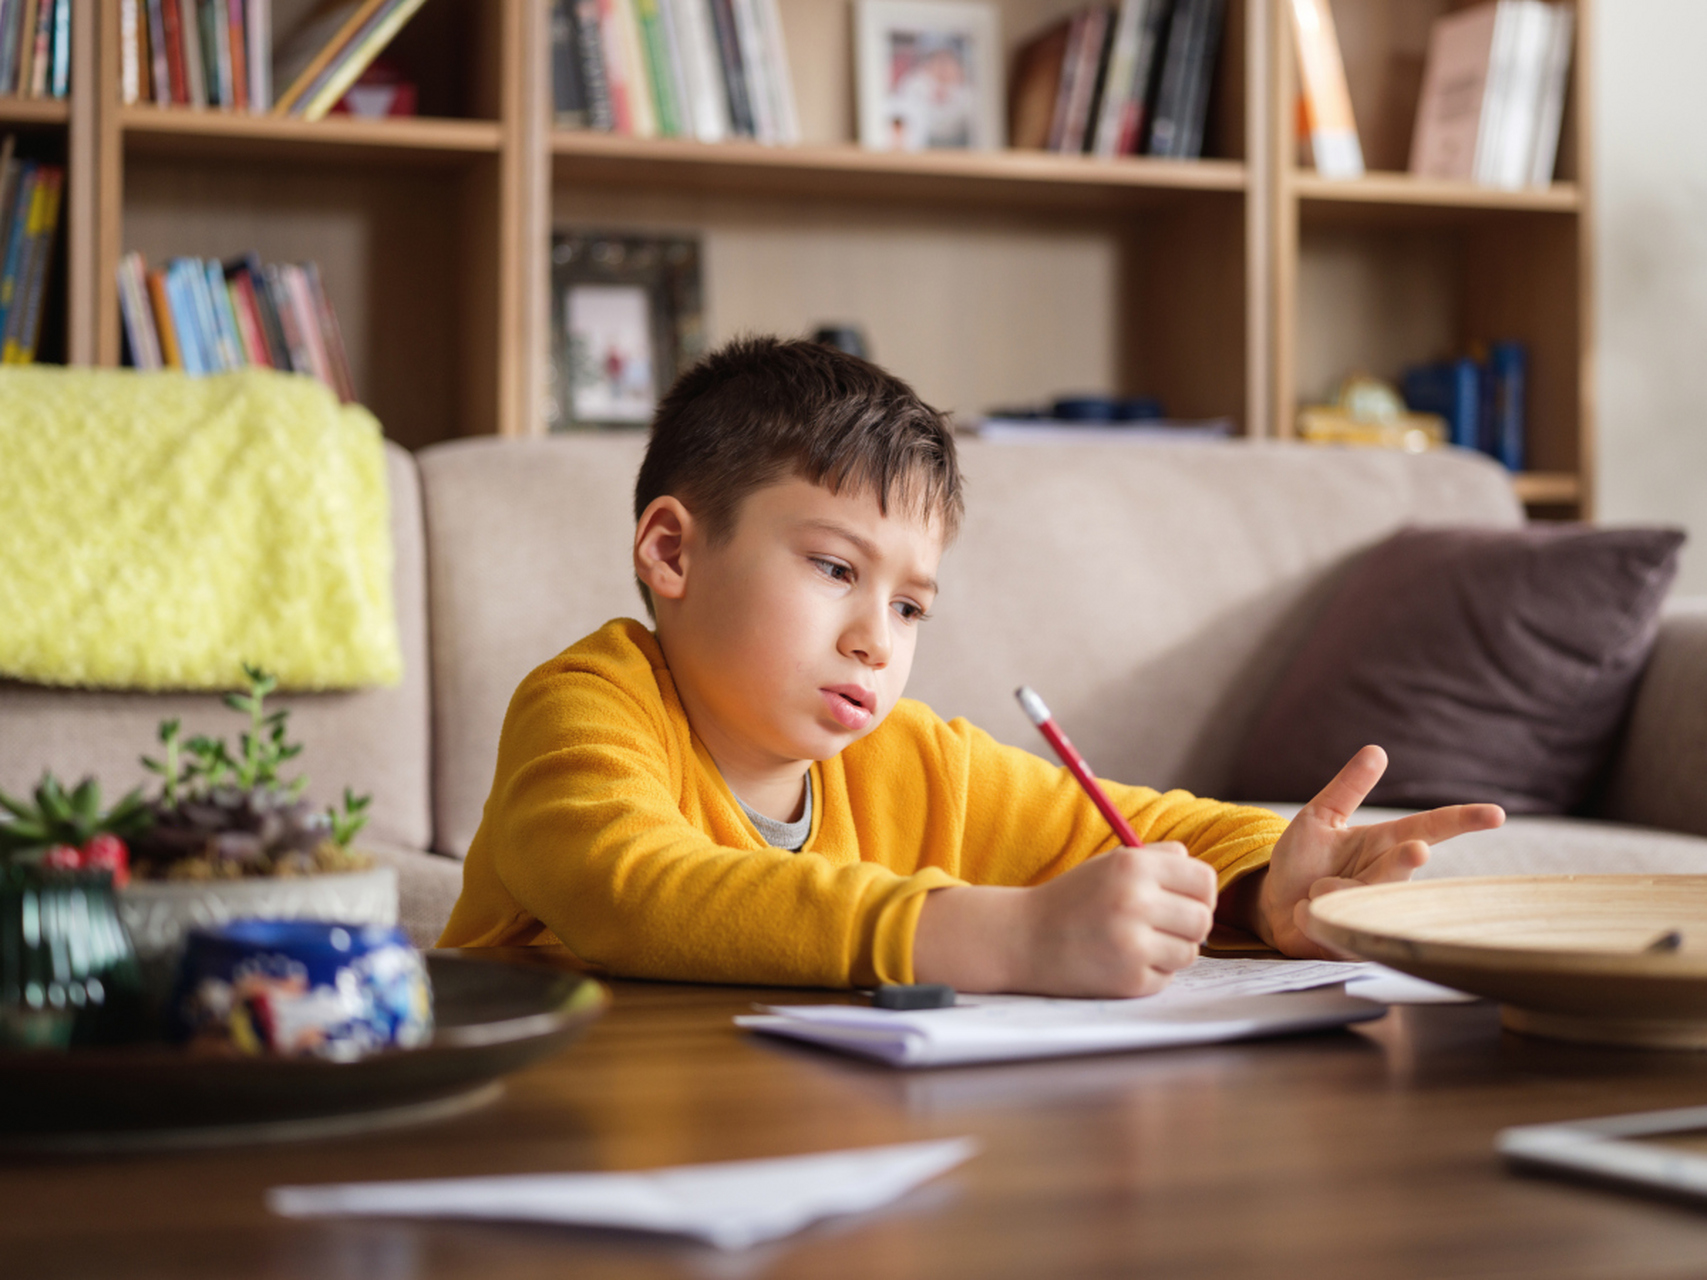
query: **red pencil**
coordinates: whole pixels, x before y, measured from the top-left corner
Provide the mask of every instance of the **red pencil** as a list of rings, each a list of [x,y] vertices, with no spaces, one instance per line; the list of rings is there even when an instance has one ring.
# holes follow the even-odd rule
[[[1123,846],[1137,848],[1143,843],[1097,781],[1086,762],[1054,721],[1042,699],[1029,686],[1022,686],[1016,692],[1016,696],[1025,712],[1048,741],[1065,766],[1075,777],[1113,829]]]

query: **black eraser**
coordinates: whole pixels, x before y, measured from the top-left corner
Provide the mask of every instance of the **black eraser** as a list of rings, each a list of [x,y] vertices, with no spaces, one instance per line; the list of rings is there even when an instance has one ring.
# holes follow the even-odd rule
[[[873,1006],[881,1008],[895,1010],[916,1010],[949,1007],[955,1005],[956,995],[954,988],[945,984],[891,984],[878,987],[873,996]]]

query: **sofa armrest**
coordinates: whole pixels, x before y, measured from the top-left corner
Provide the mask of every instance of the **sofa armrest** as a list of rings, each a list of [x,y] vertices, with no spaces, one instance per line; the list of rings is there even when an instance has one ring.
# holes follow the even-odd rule
[[[1707,598],[1687,598],[1669,602],[1650,659],[1642,676],[1626,732],[1612,770],[1604,806],[1605,815],[1619,821],[1707,836]]]

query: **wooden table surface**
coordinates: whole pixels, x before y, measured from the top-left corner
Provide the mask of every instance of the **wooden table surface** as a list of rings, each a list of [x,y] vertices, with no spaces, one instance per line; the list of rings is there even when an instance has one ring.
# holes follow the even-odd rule
[[[486,1109],[416,1129],[299,1144],[101,1157],[0,1155],[0,1276],[347,1278],[670,1277],[716,1280],[768,1277],[1217,1277],[1678,1276],[1707,1274],[1707,1210],[1507,1171],[1492,1151],[1495,1131],[1508,1125],[1707,1103],[1707,1056],[1573,1047],[1503,1034],[1488,1004],[1404,1008],[1351,1030],[1285,1040],[908,1074],[738,1032],[730,1020],[757,1000],[837,999],[824,993],[615,982],[613,1008],[578,1046],[511,1078],[503,1098]],[[540,1226],[392,1221],[292,1222],[269,1217],[261,1197],[272,1184],[549,1171],[625,1170],[963,1135],[976,1137],[983,1153],[891,1210],[818,1225],[792,1238],[738,1254],[650,1236]]]

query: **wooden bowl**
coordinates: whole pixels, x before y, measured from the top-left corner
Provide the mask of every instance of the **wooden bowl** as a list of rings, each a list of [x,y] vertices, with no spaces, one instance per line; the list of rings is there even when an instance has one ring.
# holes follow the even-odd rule
[[[1424,979],[1501,1002],[1504,1026],[1516,1032],[1572,1041],[1707,1050],[1707,875],[1555,875],[1449,879],[1357,888],[1326,895],[1311,904],[1314,934],[1329,944]]]

